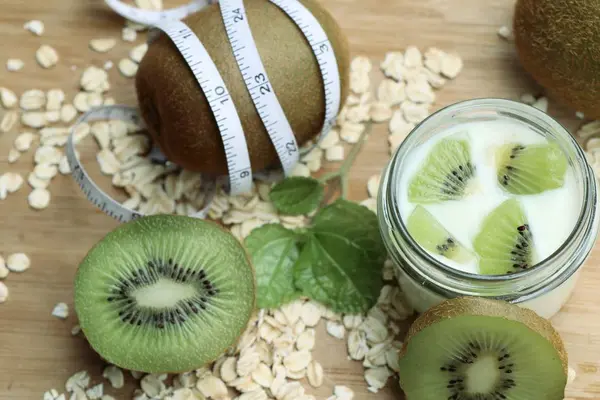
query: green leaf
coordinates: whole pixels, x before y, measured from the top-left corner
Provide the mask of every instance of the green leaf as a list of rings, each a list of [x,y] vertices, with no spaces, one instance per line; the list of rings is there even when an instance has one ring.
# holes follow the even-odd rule
[[[382,287],[382,269],[386,256],[386,251],[379,232],[376,215],[367,208],[345,200],[338,200],[318,213],[294,269],[295,284],[307,296],[341,313],[353,313],[364,312],[375,305]]]
[[[257,308],[276,308],[294,299],[299,295],[294,284],[293,273],[293,267],[299,256],[299,250],[297,244],[297,234],[278,224],[268,224],[254,230],[245,240],[246,247],[251,257],[256,272],[257,288]]]
[[[324,185],[320,182],[312,178],[304,177],[289,177],[278,183],[271,189],[270,198],[277,210],[284,214],[297,215],[308,214],[318,207],[323,198],[324,192]]]

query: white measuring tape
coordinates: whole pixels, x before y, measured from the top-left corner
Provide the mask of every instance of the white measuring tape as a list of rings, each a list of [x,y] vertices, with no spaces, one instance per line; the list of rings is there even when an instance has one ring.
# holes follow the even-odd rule
[[[106,4],[123,17],[164,32],[174,44],[193,73],[211,108],[224,146],[227,163],[229,184],[227,189],[230,195],[242,194],[251,190],[253,178],[264,174],[258,173],[253,175],[246,141],[240,119],[226,86],[217,68],[199,39],[187,25],[179,20],[217,1],[213,0],[195,0],[186,5],[169,10],[157,11],[142,10],[125,4],[118,0],[105,0]],[[242,0],[222,0],[219,4],[223,20],[233,53],[250,95],[280,160],[284,175],[289,175],[297,164],[300,152],[293,132],[270,82],[253,39]],[[325,116],[323,126],[314,146],[324,137],[335,123],[341,100],[340,78],[333,48],[317,19],[298,0],[267,0],[276,5],[294,21],[310,45],[319,65],[323,81],[325,97]],[[110,216],[124,222],[140,217],[142,214],[124,207],[105,193],[92,181],[75,155],[74,136],[75,127],[80,123],[103,119],[119,119],[140,124],[142,121],[136,109],[122,106],[98,107],[83,115],[74,126],[68,141],[66,154],[75,179],[89,200]],[[209,191],[205,207],[192,217],[205,218],[215,192],[215,185],[208,185],[205,189]],[[167,160],[156,147],[150,157],[163,163]],[[150,41],[155,37],[153,28],[149,36]]]

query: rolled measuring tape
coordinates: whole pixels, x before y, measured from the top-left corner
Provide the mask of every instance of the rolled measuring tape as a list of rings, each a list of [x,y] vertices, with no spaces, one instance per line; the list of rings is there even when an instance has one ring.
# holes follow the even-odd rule
[[[270,179],[268,173],[252,173],[246,141],[240,119],[226,86],[217,68],[199,39],[185,23],[179,20],[217,1],[213,0],[196,0],[186,5],[169,10],[157,11],[142,10],[125,4],[118,0],[105,0],[106,4],[123,17],[145,25],[150,25],[149,42],[161,31],[167,35],[174,44],[193,73],[211,108],[224,146],[228,172],[225,188],[230,195],[237,195],[250,191],[254,178]],[[219,5],[231,48],[250,95],[280,160],[284,176],[289,176],[297,163],[301,153],[290,125],[271,85],[252,36],[242,0],[220,0]],[[292,19],[305,36],[319,64],[325,92],[325,116],[322,129],[312,147],[303,151],[308,151],[319,143],[334,125],[341,100],[340,78],[335,54],[324,30],[312,13],[296,0],[267,0],[277,6]],[[124,223],[143,215],[138,212],[128,209],[101,190],[91,179],[75,155],[74,133],[77,124],[103,119],[118,119],[139,124],[143,121],[135,108],[122,106],[111,106],[94,109],[80,117],[73,127],[67,143],[67,156],[73,176],[89,200],[107,214]],[[204,208],[191,217],[206,218],[217,185],[209,185]],[[169,163],[158,149],[154,148],[150,157],[158,162]]]

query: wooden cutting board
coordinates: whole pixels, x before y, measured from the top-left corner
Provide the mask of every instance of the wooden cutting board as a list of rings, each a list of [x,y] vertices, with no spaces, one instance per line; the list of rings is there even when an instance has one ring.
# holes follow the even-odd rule
[[[76,323],[74,315],[64,322],[50,315],[54,304],[63,301],[72,306],[72,280],[78,263],[90,247],[117,224],[87,202],[70,177],[58,176],[51,185],[52,200],[49,209],[35,212],[26,205],[30,188],[26,186],[0,203],[0,253],[5,256],[13,252],[26,252],[32,259],[32,268],[23,274],[12,274],[6,282],[10,289],[10,300],[0,306],[0,400],[41,400],[43,391],[53,388],[64,391],[64,382],[74,372],[84,369],[89,371],[95,383],[101,381],[102,362],[88,347],[81,337],[72,337],[69,330]],[[516,99],[524,92],[538,93],[538,89],[519,67],[512,44],[500,39],[496,32],[501,25],[510,24],[513,0],[323,0],[348,34],[353,55],[367,55],[377,65],[388,51],[404,49],[407,45],[415,45],[422,49],[433,46],[460,54],[466,63],[463,73],[438,93],[435,109],[457,101],[478,97],[499,97]],[[81,70],[91,64],[102,66],[107,59],[117,63],[134,45],[119,40],[123,21],[98,0],[5,0],[0,3],[0,61],[3,65],[8,58],[21,58],[26,63],[23,71],[12,73],[0,68],[0,86],[6,86],[19,93],[34,88],[46,90],[57,87],[64,88],[69,100],[75,95]],[[576,399],[600,399],[600,310],[598,289],[600,285],[600,250],[596,249],[591,256],[573,296],[553,322],[566,342],[572,366],[577,372],[576,380],[568,387],[567,395]],[[361,364],[347,360],[345,342],[332,339],[320,326],[315,356],[325,367],[325,384],[317,390],[309,390],[321,400],[331,395],[333,385],[342,384],[354,389],[357,399],[402,398],[395,378],[379,395],[367,392]],[[374,131],[352,170],[351,199],[366,199],[366,182],[371,175],[379,173],[388,158],[386,127],[382,124]],[[8,164],[7,155],[17,130],[0,136],[0,172],[15,171],[26,176],[32,168],[32,153],[25,154],[16,164]],[[123,77],[114,69],[109,72],[112,88],[110,93],[119,103],[135,105],[133,81]],[[60,55],[60,63],[52,70],[43,70],[35,63],[34,52],[42,43],[56,47]],[[88,49],[89,39],[110,36],[119,38],[118,45],[107,54],[97,54]],[[47,30],[41,38],[22,30],[23,23],[32,19],[43,20]],[[552,105],[549,112],[572,129],[581,123],[569,113]],[[130,379],[129,387],[119,392],[108,391],[118,399],[129,399],[133,386]],[[374,84],[380,77],[379,71],[374,71]],[[135,44],[144,40],[141,34]]]

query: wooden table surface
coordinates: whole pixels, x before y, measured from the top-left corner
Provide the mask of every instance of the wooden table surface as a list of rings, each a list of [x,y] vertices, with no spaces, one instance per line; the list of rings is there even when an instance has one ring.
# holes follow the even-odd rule
[[[51,388],[64,389],[64,381],[77,370],[88,369],[96,383],[100,381],[103,364],[80,337],[71,337],[70,331],[75,322],[74,314],[65,321],[50,316],[54,304],[63,301],[72,306],[72,280],[78,263],[90,247],[118,224],[88,203],[73,180],[67,176],[58,176],[51,185],[52,203],[45,211],[34,211],[27,206],[28,185],[0,203],[0,253],[25,252],[32,258],[32,267],[26,273],[9,275],[10,300],[0,307],[0,400],[40,400],[43,392]],[[423,49],[433,46],[460,54],[466,63],[463,73],[438,93],[435,109],[459,100],[490,96],[517,99],[522,92],[538,93],[538,89],[519,67],[512,44],[499,39],[496,32],[501,25],[510,24],[514,0],[323,0],[348,34],[353,55],[367,55],[377,64],[387,51],[403,49],[413,44]],[[62,87],[70,100],[77,90],[80,71],[91,63],[101,67],[106,60],[119,61],[134,45],[119,40],[123,20],[107,8],[101,0],[4,0],[0,4],[0,84],[20,93],[31,88],[47,89]],[[564,338],[577,378],[568,388],[567,395],[577,399],[600,399],[600,294],[600,250],[595,249],[572,298],[553,322]],[[325,386],[312,391],[320,399],[328,397],[334,384],[345,384],[352,387],[358,399],[399,398],[400,392],[395,381],[379,394],[368,393],[364,382],[361,363],[347,361],[344,342],[333,340],[320,327],[316,356],[325,368]],[[388,157],[385,125],[375,129],[352,171],[351,198],[359,200],[366,198],[365,184],[369,176],[380,172]],[[0,136],[0,172],[15,171],[26,176],[33,167],[31,151],[15,164],[8,165],[7,154],[17,131]],[[109,93],[120,103],[135,105],[133,81],[122,77],[114,67],[109,73],[112,88]],[[54,46],[60,54],[60,63],[52,70],[43,70],[35,63],[34,52],[42,43]],[[113,36],[119,38],[118,46],[106,54],[97,54],[87,48],[90,38]],[[46,31],[42,37],[34,36],[22,28],[24,21],[39,19],[45,23]],[[550,111],[571,129],[582,123],[568,116],[574,114],[551,105]],[[23,71],[10,73],[3,67],[7,58],[21,58],[26,63]],[[117,399],[130,399],[131,389],[113,393]],[[135,43],[141,43],[146,35],[140,35]],[[75,73],[70,70],[72,64],[79,68]]]

